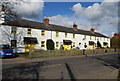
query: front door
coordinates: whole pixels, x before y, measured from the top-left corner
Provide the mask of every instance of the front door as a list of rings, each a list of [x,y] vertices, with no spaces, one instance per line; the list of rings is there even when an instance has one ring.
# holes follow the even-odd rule
[[[34,49],[35,47],[35,43],[26,43],[25,46],[25,52],[29,52],[29,51]]]
[[[71,49],[71,45],[64,45],[63,48],[64,46],[64,50],[70,50]]]
[[[24,37],[25,50],[25,52],[34,51],[35,45],[36,44],[38,44],[37,38],[33,37]]]
[[[54,50],[55,49],[54,45],[54,41],[52,39],[48,39],[46,43],[47,49],[48,50]]]

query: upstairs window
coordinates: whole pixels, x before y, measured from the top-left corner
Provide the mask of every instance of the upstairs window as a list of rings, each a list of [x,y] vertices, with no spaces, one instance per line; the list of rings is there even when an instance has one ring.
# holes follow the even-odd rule
[[[59,32],[56,32],[56,37],[59,37]]]
[[[86,35],[84,35],[84,41],[86,39]]]
[[[42,30],[41,33],[42,36],[45,36],[45,30]]]
[[[107,38],[104,38],[104,42],[106,39]]]
[[[30,29],[28,29],[27,34],[30,35],[31,35],[32,30]]]
[[[44,48],[45,46],[45,41],[41,41],[41,47]]]
[[[92,36],[90,36],[90,40],[92,40]]]
[[[96,41],[96,36],[95,39]]]
[[[73,38],[75,38],[75,34],[73,34]]]
[[[16,34],[17,30],[17,28],[15,27],[11,27],[11,34]]]
[[[67,33],[65,33],[65,37],[67,37]]]

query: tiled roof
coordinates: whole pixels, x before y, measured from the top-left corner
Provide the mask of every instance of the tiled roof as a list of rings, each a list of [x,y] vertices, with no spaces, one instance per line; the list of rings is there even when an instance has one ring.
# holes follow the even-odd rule
[[[69,33],[80,34],[94,36],[101,37],[110,38],[106,36],[97,32],[92,33],[92,32],[84,30],[78,29],[76,30],[72,28],[63,26],[57,25],[52,24],[46,25],[40,22],[33,21],[22,19],[16,19],[15,21],[11,21],[9,22],[3,23],[3,25],[7,25],[21,27],[26,27],[24,28],[28,27],[26,28],[40,29],[47,30],[56,31]]]

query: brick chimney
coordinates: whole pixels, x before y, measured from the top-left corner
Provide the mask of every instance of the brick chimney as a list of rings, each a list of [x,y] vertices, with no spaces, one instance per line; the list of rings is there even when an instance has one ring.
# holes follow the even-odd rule
[[[116,32],[114,35],[114,37],[118,37],[119,36]]]
[[[77,30],[78,28],[77,24],[74,23],[73,25],[73,29]]]
[[[43,23],[46,25],[50,24],[49,23],[49,18],[44,18],[43,22],[44,21]]]
[[[91,27],[90,32],[94,33],[96,31],[94,30],[96,29],[92,28]]]

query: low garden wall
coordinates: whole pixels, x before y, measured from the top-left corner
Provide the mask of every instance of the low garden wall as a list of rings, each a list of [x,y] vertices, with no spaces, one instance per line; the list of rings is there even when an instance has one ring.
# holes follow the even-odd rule
[[[63,50],[34,50],[34,52],[31,50],[29,53],[29,57],[32,58],[37,58],[44,57],[57,56],[55,57],[60,56],[73,56],[86,55],[99,54],[112,53],[120,51],[118,49],[114,50],[116,49],[101,49],[87,50],[89,49],[83,50],[79,50],[73,49],[75,50],[65,50],[67,51]]]

